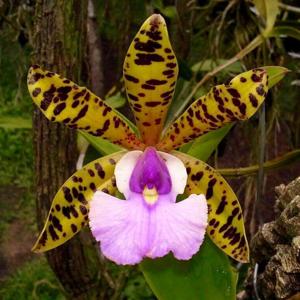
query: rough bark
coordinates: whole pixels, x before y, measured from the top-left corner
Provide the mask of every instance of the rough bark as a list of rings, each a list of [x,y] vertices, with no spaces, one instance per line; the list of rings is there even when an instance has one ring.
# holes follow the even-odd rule
[[[98,24],[95,13],[95,6],[93,0],[88,0],[88,14],[87,29],[88,49],[89,69],[91,84],[92,91],[97,95],[104,98],[104,81],[102,59],[101,39],[97,32],[98,28]]]
[[[288,299],[292,297],[295,299],[300,299],[300,177],[286,186],[282,184],[275,189],[278,196],[275,206],[277,217],[274,221],[264,224],[253,238],[251,244],[252,255],[253,263],[259,268],[256,276],[253,268],[250,269],[246,283],[246,289],[239,295],[238,299],[253,299],[255,288],[260,298],[265,299]],[[252,283],[256,281],[256,286]]]
[[[55,71],[77,82],[79,81],[85,44],[87,1],[47,0],[36,1],[35,16],[35,22],[33,30],[33,55],[32,62],[50,70]],[[33,120],[35,158],[36,188],[37,217],[39,230],[43,226],[53,198],[58,189],[63,183],[75,170],[75,164],[77,156],[76,143],[76,132],[68,129],[64,125],[49,123],[39,110],[35,108]],[[77,237],[54,250],[47,252],[47,258],[49,263],[70,299],[91,299],[93,292],[94,281],[88,270],[86,260],[81,243]]]

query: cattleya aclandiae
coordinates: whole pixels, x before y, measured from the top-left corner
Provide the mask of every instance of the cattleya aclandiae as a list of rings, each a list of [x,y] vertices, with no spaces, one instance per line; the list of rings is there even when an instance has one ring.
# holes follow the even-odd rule
[[[268,87],[266,71],[262,68],[250,70],[235,77],[227,84],[213,87],[208,94],[194,101],[181,116],[162,133],[164,122],[174,91],[178,73],[178,65],[169,40],[165,21],[160,15],[154,14],[145,21],[130,46],[124,62],[124,80],[130,106],[134,114],[140,136],[136,135],[119,114],[86,88],[79,86],[55,73],[43,70],[38,66],[31,66],[28,77],[28,87],[34,101],[49,120],[63,123],[71,128],[79,129],[95,136],[104,138],[127,149],[98,159],[86,165],[65,182],[54,198],[45,226],[33,249],[37,252],[47,251],[64,243],[88,224],[104,255],[111,260],[119,264],[136,264],[146,257],[154,258],[161,257],[170,252],[178,259],[188,260],[199,250],[206,231],[213,242],[228,255],[240,262],[248,262],[249,254],[240,205],[234,193],[222,176],[205,163],[187,155],[173,150],[193,139],[231,122],[248,119],[255,113],[265,98]],[[117,190],[124,194],[126,200],[121,200],[113,196]],[[176,196],[185,193],[188,199],[176,202]]]

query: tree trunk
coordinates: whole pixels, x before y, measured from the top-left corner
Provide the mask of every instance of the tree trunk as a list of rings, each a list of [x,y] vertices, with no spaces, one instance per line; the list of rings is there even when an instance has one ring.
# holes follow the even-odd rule
[[[57,72],[79,83],[83,58],[85,51],[87,1],[59,0],[41,0],[36,2],[35,13],[35,22],[33,32],[33,45],[34,49],[32,62],[52,71]],[[35,109],[33,117],[35,160],[37,217],[39,230],[41,230],[49,210],[53,197],[64,182],[75,170],[75,163],[77,158],[76,141],[76,132],[61,125],[48,122],[39,109]],[[77,236],[65,244],[47,253],[48,262],[64,288],[68,298],[73,299],[91,299],[95,282],[88,270],[86,258],[84,254],[82,244]]]

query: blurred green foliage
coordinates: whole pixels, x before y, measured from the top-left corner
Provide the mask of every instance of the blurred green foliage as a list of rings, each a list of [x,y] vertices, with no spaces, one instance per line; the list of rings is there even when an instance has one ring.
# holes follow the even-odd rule
[[[43,257],[26,263],[19,269],[12,276],[2,283],[2,287],[0,287],[0,298],[4,300],[26,300],[30,299],[35,300],[39,299],[44,300],[61,300],[66,299],[62,293],[58,283],[53,273],[49,267],[45,258]]]

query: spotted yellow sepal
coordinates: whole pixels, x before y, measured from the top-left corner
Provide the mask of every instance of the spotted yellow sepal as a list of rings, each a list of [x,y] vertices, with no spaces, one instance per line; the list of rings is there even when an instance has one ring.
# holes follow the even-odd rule
[[[113,175],[116,162],[126,153],[122,151],[93,161],[85,166],[70,177],[59,190],[55,196],[53,201],[44,227],[36,243],[32,249],[35,252],[42,252],[50,250],[63,244],[81,230],[88,222],[89,202],[97,189],[110,194],[115,194],[116,188],[115,179]]]
[[[242,212],[240,205],[235,194],[225,179],[212,168],[205,163],[185,154],[178,152],[174,152],[172,153],[184,162],[188,175],[188,179],[185,192],[188,194],[204,194],[206,198],[208,206],[208,220],[207,233],[211,239],[221,250],[234,259],[244,263],[249,261],[249,249],[246,237]]]
[[[169,40],[166,24],[162,16],[155,14],[146,20],[135,37],[129,48],[125,59],[123,68],[125,85],[129,102],[135,116],[136,122],[144,142],[148,145],[154,145],[158,142],[164,123],[167,111],[172,99],[178,74],[178,68],[177,61]]]
[[[126,123],[119,116],[116,112],[103,101],[86,88],[77,85],[71,81],[55,73],[43,70],[39,66],[35,65],[30,68],[27,81],[30,94],[33,100],[38,106],[43,113],[50,121],[57,122],[61,122],[71,128],[80,129],[93,135],[107,139],[116,144],[123,146],[128,149],[143,149],[142,144]]]
[[[169,151],[177,148],[193,139],[213,130],[221,127],[226,124],[239,120],[245,120],[251,117],[258,109],[264,100],[268,89],[268,80],[266,71],[263,69],[255,69],[242,73],[231,80],[229,84],[225,85],[219,85],[212,88],[207,95],[203,96],[191,104],[187,110],[168,128],[162,140],[157,147],[164,151]]]

